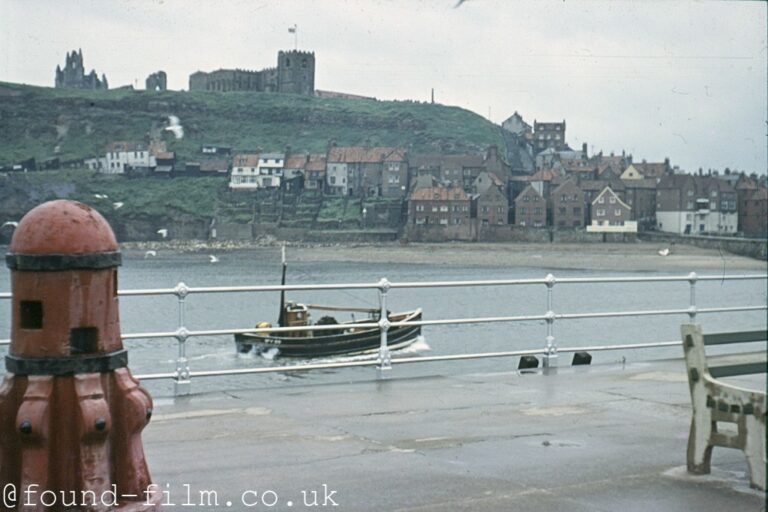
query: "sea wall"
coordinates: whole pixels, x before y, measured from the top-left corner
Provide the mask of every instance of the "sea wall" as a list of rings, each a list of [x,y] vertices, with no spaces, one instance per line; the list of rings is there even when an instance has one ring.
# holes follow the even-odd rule
[[[647,241],[662,243],[670,245],[675,244],[684,244],[709,249],[719,249],[730,253],[762,260],[768,260],[768,240],[764,239],[754,239],[730,237],[700,236],[684,236],[670,233],[650,232],[645,232],[640,234],[640,239]]]

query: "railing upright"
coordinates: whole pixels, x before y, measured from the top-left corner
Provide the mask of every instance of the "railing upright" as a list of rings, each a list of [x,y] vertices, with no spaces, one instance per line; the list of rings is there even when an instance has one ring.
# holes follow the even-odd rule
[[[189,292],[189,288],[181,281],[174,289],[174,293],[178,300],[178,328],[175,335],[178,343],[178,354],[176,362],[176,368],[174,376],[174,396],[181,396],[189,395],[191,392],[191,377],[188,359],[186,353],[186,342],[189,336],[189,332],[185,325],[186,297]]]
[[[390,322],[388,317],[387,302],[387,293],[390,288],[390,283],[386,278],[382,278],[378,284],[380,303],[380,316],[378,324],[380,331],[380,344],[377,365],[378,375],[380,379],[384,379],[388,377],[387,373],[392,369],[391,357],[388,345],[388,330],[390,326]]]
[[[689,315],[690,323],[695,323],[696,313],[697,313],[696,300],[696,288],[695,288],[698,277],[695,272],[691,272],[688,277],[688,280],[690,284],[690,299],[688,315]]]
[[[542,364],[544,368],[552,368],[557,367],[558,354],[554,334],[555,313],[553,309],[553,289],[556,282],[554,275],[550,273],[545,278],[547,289],[547,301],[546,324],[547,327],[545,343],[545,351]]]

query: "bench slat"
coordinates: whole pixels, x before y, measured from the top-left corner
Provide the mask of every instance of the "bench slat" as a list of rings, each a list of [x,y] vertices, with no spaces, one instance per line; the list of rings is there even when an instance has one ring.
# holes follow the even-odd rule
[[[712,377],[717,378],[741,375],[765,373],[768,369],[768,354],[763,351],[761,352],[755,352],[739,354],[734,354],[722,356],[713,356],[708,358],[708,364],[709,372]]]
[[[703,335],[705,345],[716,345],[734,343],[752,342],[759,341],[766,341],[768,333],[764,330],[758,330],[756,331],[732,332],[717,333],[707,334]]]

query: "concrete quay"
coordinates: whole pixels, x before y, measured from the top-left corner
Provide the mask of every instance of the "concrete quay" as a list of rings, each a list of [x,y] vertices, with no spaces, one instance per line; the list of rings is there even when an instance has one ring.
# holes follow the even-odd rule
[[[563,367],[548,375],[541,372],[462,373],[460,362],[452,375],[433,375],[425,365],[423,377],[402,378],[395,366],[389,379],[306,385],[292,378],[283,385],[266,384],[254,375],[251,388],[172,399],[157,397],[154,418],[143,434],[144,445],[154,482],[166,492],[165,510],[501,511],[765,511],[765,494],[748,487],[746,460],[740,451],[714,448],[712,476],[688,475],[684,466],[691,407],[682,359],[584,367]],[[737,378],[748,385],[765,387],[765,379]]]

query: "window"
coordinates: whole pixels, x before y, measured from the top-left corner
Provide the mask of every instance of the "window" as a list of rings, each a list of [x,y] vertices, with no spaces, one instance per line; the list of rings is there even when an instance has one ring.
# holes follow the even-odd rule
[[[565,215],[567,210],[565,207],[561,207],[559,208],[558,209],[558,213],[561,215]]]
[[[578,215],[582,214],[581,213],[581,208],[579,207],[574,207],[573,210],[573,214]]]
[[[447,205],[441,205],[440,208],[440,212],[448,212],[449,209]]]
[[[609,199],[609,203],[611,204],[615,204],[616,202],[616,197],[614,196],[610,196]]]
[[[605,216],[605,209],[599,208],[596,211],[596,215],[599,216]]]
[[[72,355],[83,354],[92,354],[96,352],[98,348],[98,329],[94,327],[81,327],[79,328],[72,328],[70,331],[70,352]]]
[[[424,210],[424,206],[422,205],[417,205],[415,209],[416,209],[417,212],[423,212]]]
[[[692,189],[689,189],[687,192],[687,194],[689,197],[694,195],[694,193]]]
[[[526,215],[527,213],[527,209],[524,207],[523,207],[519,210],[521,210],[521,215]]]
[[[717,192],[716,190],[712,190],[710,195],[712,196],[710,197],[716,198],[717,196]]]
[[[541,215],[542,213],[542,209],[540,207],[536,207],[535,209],[534,207],[534,215]]]
[[[336,176],[330,176],[330,183],[331,185],[335,185],[336,183]]]
[[[605,199],[604,196],[600,196],[598,199],[598,203],[600,204],[604,204],[605,201],[603,200]]]
[[[20,303],[20,309],[21,329],[42,329],[43,313],[42,302],[38,301],[22,301]]]
[[[622,212],[621,209],[614,209],[614,216],[621,216]]]
[[[290,67],[291,63],[290,58],[286,58],[285,62],[285,66],[288,67]]]
[[[438,211],[438,207],[435,205],[433,205],[431,209],[432,212],[436,212]]]
[[[447,225],[448,223],[448,219],[446,218],[442,218],[438,220],[441,225]]]
[[[693,203],[692,201],[688,201],[687,204],[687,209],[693,209]]]

